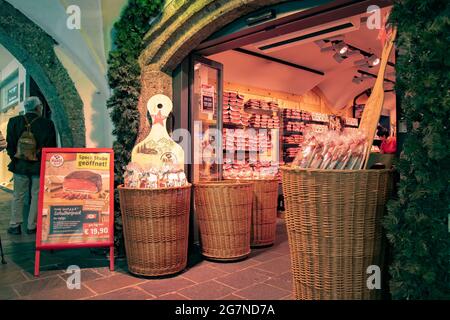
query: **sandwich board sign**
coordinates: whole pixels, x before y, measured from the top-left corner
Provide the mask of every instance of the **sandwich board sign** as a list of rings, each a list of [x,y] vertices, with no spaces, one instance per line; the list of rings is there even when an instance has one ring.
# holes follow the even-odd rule
[[[110,269],[114,270],[114,155],[111,149],[44,148],[42,152],[41,173],[38,207],[38,215],[36,241],[35,276],[39,276],[40,260],[40,251],[45,250],[51,250],[81,248],[110,247]]]

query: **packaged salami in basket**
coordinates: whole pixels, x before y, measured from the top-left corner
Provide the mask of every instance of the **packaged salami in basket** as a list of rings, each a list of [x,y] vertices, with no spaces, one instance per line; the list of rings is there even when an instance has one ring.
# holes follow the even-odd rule
[[[167,166],[159,170],[153,168],[141,166],[135,163],[131,163],[124,168],[124,186],[128,188],[149,189],[154,189],[172,187],[181,187],[187,185],[186,174],[181,170],[175,169]]]
[[[365,135],[358,131],[351,131],[342,133],[334,131],[330,131],[325,133],[319,134],[310,131],[305,134],[305,138],[291,166],[303,168],[339,170],[356,170],[362,168],[365,157],[365,153],[367,149],[367,140]]]

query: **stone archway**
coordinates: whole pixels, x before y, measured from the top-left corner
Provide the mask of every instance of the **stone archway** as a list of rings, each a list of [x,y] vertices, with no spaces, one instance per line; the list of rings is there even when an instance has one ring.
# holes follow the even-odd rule
[[[158,22],[154,24],[144,38],[146,46],[139,59],[142,72],[141,76],[142,88],[138,107],[141,115],[140,126],[139,141],[148,134],[149,130],[146,114],[146,101],[155,94],[160,92],[172,98],[172,72],[183,59],[204,40],[213,33],[239,18],[266,6],[289,1],[287,0],[212,0],[194,1],[183,0],[179,1],[172,1],[164,10]]]
[[[54,121],[61,138],[62,147],[85,147],[85,127],[83,107],[83,103],[70,77],[54,52],[55,41],[44,31],[25,16],[4,0],[0,0],[0,43],[20,62],[35,81],[46,99],[52,111]]]

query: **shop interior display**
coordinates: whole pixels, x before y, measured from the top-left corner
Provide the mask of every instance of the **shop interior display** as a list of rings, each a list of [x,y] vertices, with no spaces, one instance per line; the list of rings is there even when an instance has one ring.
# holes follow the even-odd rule
[[[344,130],[349,131],[357,128],[358,124],[358,120],[354,118],[342,117],[315,112],[310,112],[303,110],[284,109],[282,113],[283,125],[283,135],[282,139],[283,147],[283,159],[287,164],[291,163],[301,149],[301,147],[304,142],[304,135],[306,131],[311,135],[315,134],[319,135],[327,132]]]
[[[369,91],[373,86],[380,68],[383,46],[377,38],[379,31],[368,28],[366,24],[357,22],[353,28],[332,32],[328,24],[321,26],[323,32],[319,36],[314,29],[298,30],[296,34],[274,34],[270,37],[259,36],[257,41],[246,43],[244,39],[240,39],[241,47],[224,51],[219,50],[215,51],[213,40],[207,41],[209,46],[205,45],[199,52],[212,61],[221,65],[223,73],[223,128],[279,128],[278,163],[291,164],[304,142],[304,133],[311,131],[319,135],[333,131],[353,132],[358,130],[359,122],[355,115],[354,104],[366,105],[369,95],[360,93]],[[386,98],[382,106],[382,114],[395,123],[396,115],[396,97],[392,87],[395,82],[395,55],[387,56],[387,70],[381,79],[386,85]],[[360,15],[349,18],[353,21],[360,21]],[[222,35],[217,33],[217,39],[221,39]],[[272,150],[276,148],[273,144]]]
[[[270,98],[264,99],[247,98],[242,93],[230,91],[225,91],[223,101],[224,105],[223,112],[223,118],[224,126],[222,140],[224,152],[223,179],[273,179],[280,176],[278,168],[280,164],[290,164],[302,152],[305,142],[305,133],[309,135],[308,144],[316,137],[319,142],[325,136],[335,136],[332,132],[339,132],[344,130],[346,134],[341,137],[357,136],[358,119],[302,110],[281,108],[277,102]],[[281,145],[282,157],[276,161],[268,157]],[[277,130],[281,128],[281,135],[277,144],[273,143],[273,130]],[[359,163],[350,163],[356,167]],[[316,161],[311,165],[317,165]],[[335,164],[337,169],[340,165]],[[346,144],[343,140],[341,144]]]
[[[222,144],[224,151],[223,179],[274,179],[278,177],[278,160],[273,160],[273,155],[278,146],[276,133],[280,125],[279,108],[277,103],[273,101],[267,101],[260,99],[251,99],[245,100],[245,96],[237,92],[225,91],[223,104],[224,106],[223,117],[224,127],[222,137]]]

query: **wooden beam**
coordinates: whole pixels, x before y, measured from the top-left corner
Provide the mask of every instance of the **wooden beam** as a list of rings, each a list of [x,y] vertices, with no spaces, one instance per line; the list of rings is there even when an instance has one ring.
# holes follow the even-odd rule
[[[235,48],[237,49],[233,49],[234,51],[253,56],[259,58],[284,65],[304,71],[316,74],[317,75],[324,76],[325,74],[324,72],[307,67],[287,61],[270,56],[262,54],[248,50],[240,48]]]

